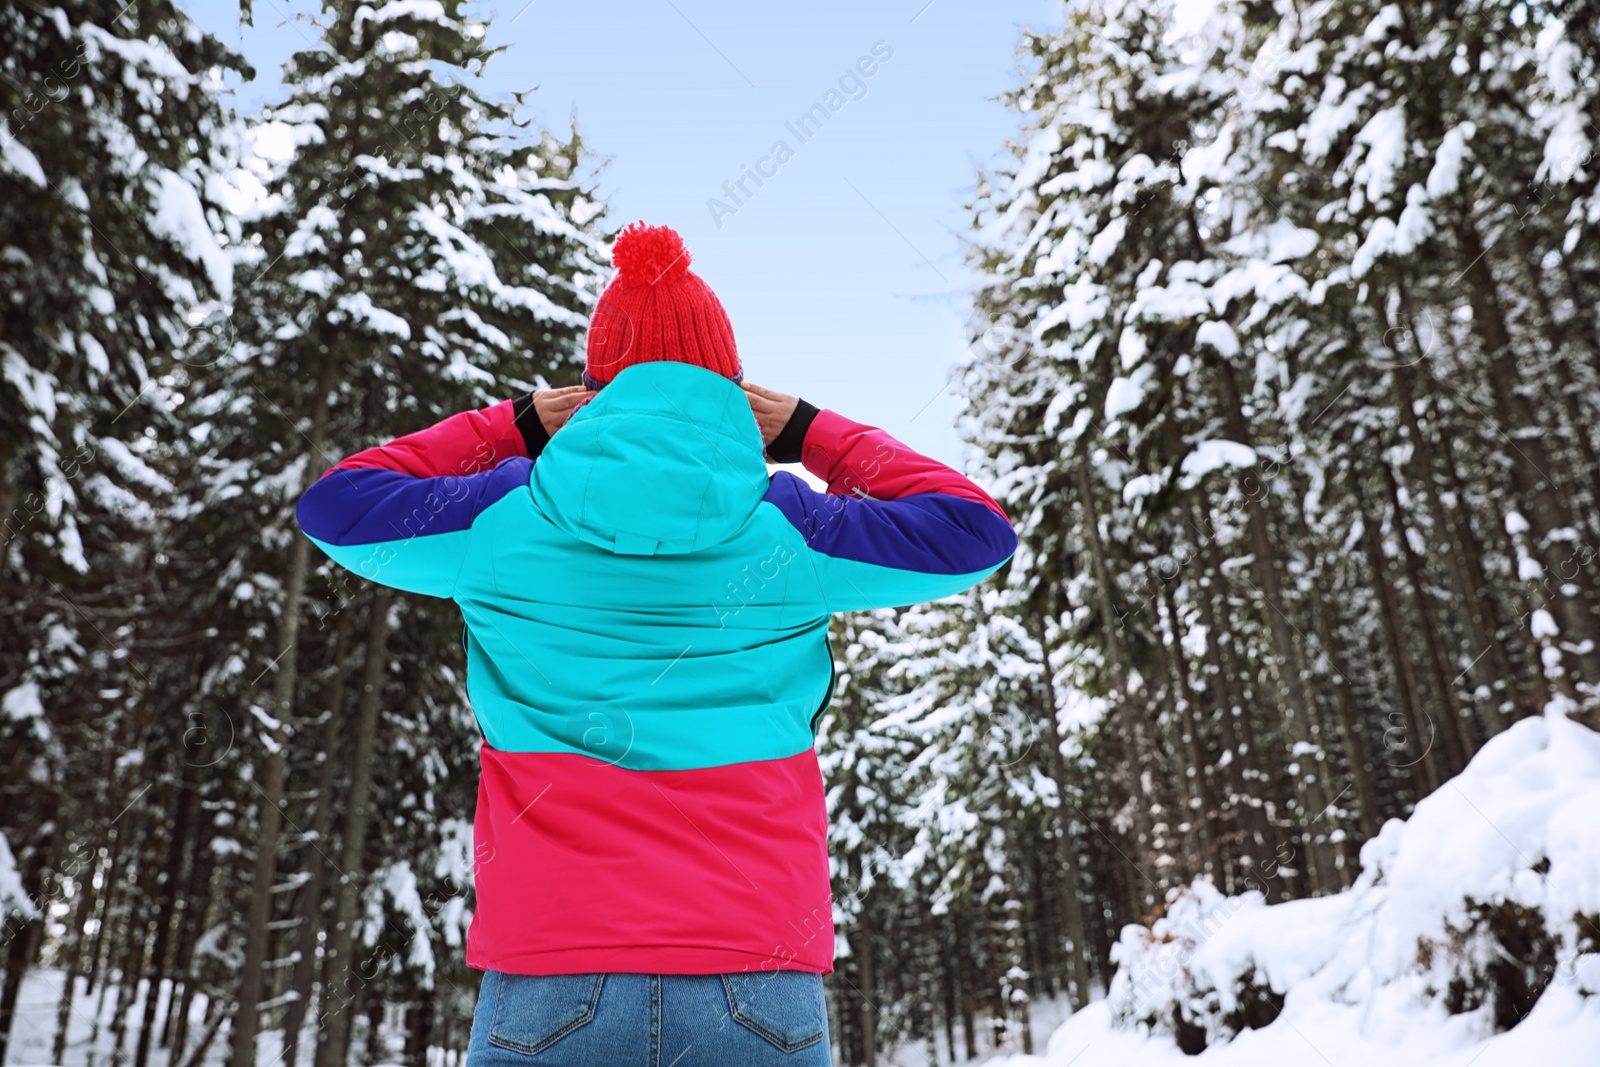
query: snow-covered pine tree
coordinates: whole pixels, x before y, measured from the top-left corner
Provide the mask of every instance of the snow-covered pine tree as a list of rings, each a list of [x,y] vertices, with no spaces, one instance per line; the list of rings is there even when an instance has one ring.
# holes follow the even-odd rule
[[[89,571],[89,551],[109,534],[93,525],[146,493],[154,477],[138,454],[146,428],[165,429],[157,404],[145,403],[187,327],[180,317],[199,299],[231,293],[231,268],[218,243],[215,177],[227,163],[233,119],[219,101],[224,70],[246,70],[241,58],[201,31],[178,7],[164,1],[138,7],[85,1],[64,8],[10,7],[3,13],[5,77],[0,80],[0,185],[3,189],[5,309],[0,328],[5,370],[0,418],[0,508],[6,516],[8,583]],[[101,437],[115,441],[104,454],[94,442]]]
[[[118,760],[117,742],[137,744],[159,716],[146,684],[152,655],[140,624],[153,560],[145,536],[170,485],[152,461],[152,450],[174,425],[160,391],[196,300],[228,296],[233,278],[218,239],[227,224],[214,192],[233,148],[233,117],[220,99],[224,72],[246,70],[242,59],[211,37],[169,0],[137,4],[84,0],[59,6],[7,5],[0,15],[0,288],[0,522],[5,526],[0,575],[0,701],[0,830],[10,834],[29,894],[68,892],[83,866],[70,825],[108,822],[150,782],[149,771]],[[0,991],[0,1055],[4,1050],[20,984],[35,956],[40,927],[33,923],[7,938],[6,980]]]
[[[236,254],[239,279],[231,309],[188,355],[188,427],[205,446],[188,488],[196,502],[187,551],[213,560],[202,602],[237,619],[238,643],[221,649],[196,706],[230,709],[241,728],[232,759],[251,788],[238,794],[237,838],[253,866],[239,896],[243,950],[231,1063],[250,1064],[262,1005],[284,1007],[286,1028],[299,1031],[309,1007],[319,1011],[317,1063],[343,1063],[353,1017],[378,995],[348,972],[360,950],[357,924],[370,870],[419,858],[410,852],[375,862],[370,817],[380,791],[425,793],[427,775],[377,782],[371,762],[385,701],[433,700],[438,707],[461,708],[460,675],[427,674],[425,690],[400,692],[397,645],[437,635],[441,626],[394,622],[453,610],[364,592],[360,580],[317,563],[292,522],[293,501],[337,456],[423,426],[451,414],[577,375],[581,333],[603,276],[599,216],[577,135],[528,137],[515,128],[514,104],[484,98],[466,79],[489,58],[485,26],[454,3],[426,1],[373,8],[331,4],[323,12],[319,43],[293,56],[285,70],[286,99],[263,114],[254,136],[267,154]],[[319,944],[305,929],[288,935],[289,897],[279,886],[320,886],[333,903],[327,915],[307,901],[296,917],[323,930],[320,985],[313,966],[266,966],[292,959],[291,944]],[[339,842],[283,839],[286,818],[296,828],[339,827]],[[460,715],[440,718],[445,749],[459,756]],[[313,748],[329,717],[339,722],[338,747]],[[328,822],[329,787],[350,799],[339,820]],[[291,775],[302,774],[309,788],[290,796]],[[293,869],[278,864],[284,849],[293,849]],[[406,652],[438,656],[435,644]]]
[[[1435,305],[1435,293],[1456,287],[1452,277],[1431,266],[1443,251],[1434,222],[1449,174],[1460,163],[1461,129],[1449,138],[1432,112],[1440,85],[1455,81],[1449,65],[1462,28],[1423,15],[1431,30],[1418,31],[1415,11],[1347,4],[1272,33],[1281,63],[1240,132],[1245,139],[1234,157],[1263,160],[1254,172],[1237,167],[1253,184],[1282,190],[1279,199],[1256,198],[1315,234],[1324,252],[1296,263],[1317,310],[1300,318],[1299,348],[1318,357],[1297,363],[1302,389],[1299,451],[1312,459],[1325,491],[1301,498],[1326,512],[1306,515],[1330,541],[1350,535],[1365,565],[1335,567],[1327,582],[1349,581],[1349,593],[1324,596],[1318,625],[1329,660],[1341,659],[1339,630],[1369,610],[1380,622],[1386,648],[1379,659],[1410,754],[1385,753],[1385,763],[1409,766],[1415,793],[1426,792],[1461,767],[1478,744],[1529,703],[1520,693],[1525,652],[1500,623],[1506,613],[1487,592],[1481,568],[1482,547],[1462,509],[1468,505],[1443,482],[1451,435],[1485,433],[1481,419],[1449,415],[1455,383],[1476,373],[1464,365],[1452,370],[1465,331],[1451,329],[1450,294]],[[1452,613],[1430,589],[1437,582],[1481,609],[1467,614]],[[1455,540],[1459,551],[1425,557],[1415,544]],[[1335,663],[1331,672],[1344,693],[1343,672]]]
[[[904,946],[895,940],[905,914],[903,895],[898,890],[899,860],[909,846],[909,832],[897,818],[902,809],[905,765],[912,754],[904,739],[874,727],[883,700],[897,631],[896,611],[884,610],[837,617],[829,639],[835,651],[835,681],[831,704],[817,725],[819,760],[827,788],[829,843],[833,890],[831,909],[835,927],[836,965],[848,985],[833,982],[832,1031],[843,1061],[852,1064],[871,1064],[899,1031],[895,1020],[881,1017],[903,1003],[902,982],[911,977],[893,966],[904,954]],[[796,939],[811,937],[820,925],[815,913],[793,920]]]
[[[973,412],[973,437],[1031,533],[1023,535],[1030,566],[1015,568],[1040,583],[1030,603],[1083,629],[1074,640],[1095,646],[1101,679],[1083,679],[1111,701],[1107,718],[1118,741],[1129,845],[1165,877],[1186,880],[1163,855],[1179,853],[1198,827],[1184,816],[1198,803],[1201,823],[1216,817],[1240,826],[1244,863],[1258,862],[1269,845],[1262,813],[1281,809],[1279,786],[1253,767],[1252,724],[1234,718],[1261,713],[1248,702],[1234,701],[1218,735],[1248,776],[1218,785],[1227,813],[1207,814],[1205,758],[1192,778],[1167,765],[1168,750],[1192,765],[1202,741],[1189,694],[1174,651],[1185,619],[1163,609],[1174,584],[1203,572],[1195,540],[1220,559],[1219,538],[1238,538],[1253,519],[1251,495],[1227,486],[1241,449],[1200,448],[1207,435],[1224,436],[1207,402],[1220,388],[1192,353],[1196,326],[1185,319],[1207,310],[1203,285],[1218,273],[1204,259],[1181,169],[1206,99],[1191,79],[1164,76],[1181,66],[1174,49],[1162,43],[1171,26],[1170,4],[1080,7],[1060,34],[1030,34],[1023,46],[1039,68],[1011,102],[1030,116],[1027,141],[1014,146],[1015,173],[983,180],[972,258],[989,277],[976,296],[979,335],[964,374],[967,396],[989,398]],[[1228,515],[1212,515],[1202,475],[1220,470],[1212,495],[1239,493]],[[1278,699],[1305,704],[1298,670],[1285,668]],[[1158,904],[1164,888],[1142,887],[1143,906]],[[1183,522],[1182,511],[1199,512],[1197,524]],[[1279,649],[1292,662],[1298,649]]]
[[[936,950],[941,988],[903,991],[943,1007],[961,991],[1022,1048],[1031,1042],[1026,1006],[1030,993],[1063,968],[1064,941],[1082,942],[1081,934],[1039,936],[1039,931],[1059,931],[1054,884],[1044,872],[1043,856],[1058,857],[1056,819],[1062,793],[1048,770],[1037,650],[1014,621],[980,609],[980,594],[973,593],[902,613],[877,656],[888,668],[866,737],[891,739],[900,765],[894,799],[898,820],[913,835],[891,866],[899,886],[910,891],[907,923],[916,922],[924,942],[948,932],[955,936],[955,955]],[[962,1025],[969,1043],[975,1039],[976,1023],[965,1007]]]
[[[1590,7],[1342,2],[1320,5],[1222,3],[1197,15],[1162,2],[1088,4],[1071,10],[1062,33],[1028,35],[1023,51],[1035,66],[1012,101],[1029,119],[1009,173],[979,177],[973,260],[987,278],[975,295],[974,357],[963,372],[984,469],[1023,528],[1015,574],[1037,576],[1028,601],[1062,622],[1058,651],[1096,696],[1143,697],[1148,749],[1170,752],[1170,764],[1146,758],[1148,796],[1121,781],[1137,818],[1167,789],[1201,817],[1182,847],[1227,884],[1295,894],[1345,885],[1358,841],[1458,770],[1487,737],[1557,694],[1574,715],[1594,715],[1591,531],[1595,509],[1594,359],[1582,324],[1596,303],[1582,240],[1585,194],[1595,186],[1581,117],[1594,98],[1582,45],[1596,17]],[[1128,752],[1116,707],[1100,734]]]
[[[1596,391],[1585,323],[1600,303],[1587,231],[1597,189],[1588,136],[1600,11],[1588,3],[1467,9],[1421,3],[1219,4],[1198,14],[1158,0],[1075,5],[1061,32],[1024,35],[1025,81],[1012,100],[1028,124],[1006,171],[979,177],[972,260],[983,273],[963,379],[981,475],[1017,521],[1023,542],[999,589],[983,600],[898,613],[870,733],[917,737],[898,804],[919,835],[902,866],[911,898],[943,918],[875,967],[880,974],[916,969],[929,947],[946,965],[939,1006],[950,1045],[976,1055],[985,986],[1043,962],[1006,992],[1048,993],[1049,954],[1036,951],[1054,908],[1045,886],[1077,881],[1084,933],[1099,965],[1120,924],[1159,917],[1173,887],[1204,871],[1234,895],[1255,890],[1272,900],[1347,886],[1359,844],[1448,778],[1496,731],[1548,705],[1593,717],[1588,580],[1554,581],[1592,563]],[[1008,649],[1047,697],[1030,705],[1056,759],[1037,761],[1075,811],[1062,830],[1032,815],[1021,775],[971,734],[982,710],[1029,707],[993,650]],[[1543,480],[1509,452],[1538,436]],[[918,806],[941,781],[950,783],[934,823]],[[909,735],[919,714],[944,717],[949,731]],[[1055,832],[1076,841],[1056,854],[1038,846]]]

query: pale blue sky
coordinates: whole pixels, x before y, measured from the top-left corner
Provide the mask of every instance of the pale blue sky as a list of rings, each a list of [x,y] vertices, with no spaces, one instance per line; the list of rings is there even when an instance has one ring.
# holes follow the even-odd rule
[[[1018,83],[1016,52],[1021,26],[1060,26],[1061,0],[899,0],[869,3],[828,0],[797,5],[711,0],[532,0],[505,0],[476,9],[494,15],[489,41],[510,47],[489,63],[482,90],[492,94],[539,87],[524,114],[562,130],[573,110],[588,148],[612,160],[600,174],[613,228],[634,219],[673,226],[683,235],[699,272],[728,308],[748,378],[882,427],[915,448],[949,462],[959,461],[958,402],[947,390],[948,369],[962,353],[968,274],[959,248],[976,165],[992,166],[1020,118],[991,98]],[[316,37],[313,28],[292,16],[321,8],[311,0],[255,0],[255,28],[238,27],[236,0],[179,0],[206,28],[248,56],[259,78],[241,87],[237,103],[244,111],[279,97],[278,70],[284,58]],[[818,102],[875,46],[893,52],[804,143],[787,127]],[[722,187],[770,155],[777,140],[786,141],[793,158],[760,163],[770,177],[732,214],[715,220],[709,199],[736,207]]]

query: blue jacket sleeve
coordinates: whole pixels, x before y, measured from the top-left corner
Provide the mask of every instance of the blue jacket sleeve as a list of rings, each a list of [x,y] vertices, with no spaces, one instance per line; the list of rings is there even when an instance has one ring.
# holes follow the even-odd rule
[[[813,415],[800,454],[806,468],[829,484],[827,493],[819,492],[786,471],[774,475],[766,500],[776,505],[803,536],[820,582],[825,605],[832,612],[912,605],[967,590],[1003,565],[1014,552],[1018,541],[1010,521],[989,494],[953,469],[914,451],[881,430],[849,420],[827,409]]]
[[[439,597],[453,597],[475,520],[493,503],[527,480],[530,466],[546,438],[531,410],[529,397],[455,415],[431,427],[350,456],[329,470],[300,497],[296,517],[303,532],[331,559],[363,577],[398,589]]]

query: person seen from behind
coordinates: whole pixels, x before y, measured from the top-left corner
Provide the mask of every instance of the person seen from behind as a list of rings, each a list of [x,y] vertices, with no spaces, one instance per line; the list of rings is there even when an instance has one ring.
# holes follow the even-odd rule
[[[835,683],[828,630],[832,613],[911,605],[962,592],[991,574],[1014,554],[1017,536],[998,503],[969,479],[875,428],[745,380],[729,318],[673,230],[636,223],[616,237],[613,278],[592,314],[582,385],[534,392],[452,417],[341,461],[304,492],[296,509],[301,529],[336,563],[388,587],[456,601],[464,620],[468,694],[482,737],[474,833],[476,906],[466,944],[466,964],[483,972],[466,1067],[812,1065],[832,1063],[822,976],[832,972],[835,949],[824,786],[813,744]],[[766,463],[799,463],[827,485],[825,493]]]

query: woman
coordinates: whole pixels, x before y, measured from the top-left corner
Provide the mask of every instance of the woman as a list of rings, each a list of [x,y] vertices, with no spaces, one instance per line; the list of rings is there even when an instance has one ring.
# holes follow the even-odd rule
[[[871,427],[745,382],[728,317],[671,229],[634,224],[620,233],[612,253],[618,274],[599,299],[588,336],[584,385],[503,401],[351,456],[314,483],[298,504],[300,526],[334,561],[381,584],[457,601],[465,622],[468,693],[483,736],[475,831],[477,908],[468,934],[467,963],[484,974],[469,1047],[469,1067],[551,1064],[619,1065],[828,1064],[831,1057],[821,977],[833,970],[834,942],[823,785],[813,747],[815,727],[833,692],[830,614],[933,600],[973,586],[1009,559],[1017,540],[998,504],[968,479]],[[821,493],[787,471],[768,475],[768,462],[799,462],[828,485]]]

